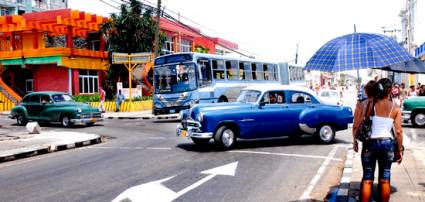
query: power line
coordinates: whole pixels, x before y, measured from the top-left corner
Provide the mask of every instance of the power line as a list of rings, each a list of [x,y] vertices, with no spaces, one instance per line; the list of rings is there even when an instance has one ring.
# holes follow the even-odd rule
[[[119,7],[113,5],[103,0],[98,0],[103,3],[104,3],[104,4],[109,6],[110,7],[117,9],[119,9]]]

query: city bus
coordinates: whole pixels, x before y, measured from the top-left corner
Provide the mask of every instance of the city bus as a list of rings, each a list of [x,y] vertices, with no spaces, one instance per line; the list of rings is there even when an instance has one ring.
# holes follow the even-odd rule
[[[250,85],[260,85],[276,83],[281,84],[297,83],[303,78],[303,74],[300,68],[288,67],[288,63],[276,63],[268,62],[247,58],[188,52],[161,56],[155,59],[153,84],[154,88],[153,101],[154,105],[153,110],[153,115],[179,113],[182,109],[187,109],[191,106],[198,103],[207,103],[228,102],[235,101],[239,94],[240,90]],[[297,69],[299,76],[290,78],[290,74],[289,69]]]

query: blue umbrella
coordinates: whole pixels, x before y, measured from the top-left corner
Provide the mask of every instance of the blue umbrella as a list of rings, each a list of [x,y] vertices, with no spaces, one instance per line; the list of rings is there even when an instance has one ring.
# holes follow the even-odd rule
[[[407,53],[405,49],[399,45],[396,41],[391,38],[384,35],[368,33],[358,33],[354,33],[338,37],[328,42],[319,49],[307,63],[305,67],[306,70],[315,70],[333,72],[370,68],[382,68],[394,64],[410,60],[411,56]]]
[[[305,67],[306,70],[317,70],[321,71],[334,72],[350,70],[357,70],[358,84],[358,88],[360,89],[359,69],[374,68],[383,68],[391,65],[408,61],[412,58],[406,50],[402,47],[393,39],[384,35],[369,33],[360,33],[354,32],[354,33],[338,37],[328,42],[319,49],[307,63]],[[359,101],[361,96],[359,92]]]

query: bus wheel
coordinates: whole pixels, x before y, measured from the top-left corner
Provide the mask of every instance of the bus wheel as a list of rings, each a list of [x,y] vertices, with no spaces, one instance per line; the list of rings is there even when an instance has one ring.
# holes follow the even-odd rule
[[[228,100],[225,96],[221,96],[218,101],[219,103],[222,102],[228,102]]]

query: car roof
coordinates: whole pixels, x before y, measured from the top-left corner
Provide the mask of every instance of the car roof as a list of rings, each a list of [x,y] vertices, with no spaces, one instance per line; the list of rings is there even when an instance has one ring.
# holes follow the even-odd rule
[[[64,92],[54,91],[39,91],[37,92],[33,92],[26,95],[26,96],[31,95],[51,95],[49,96],[56,94],[68,94]]]

